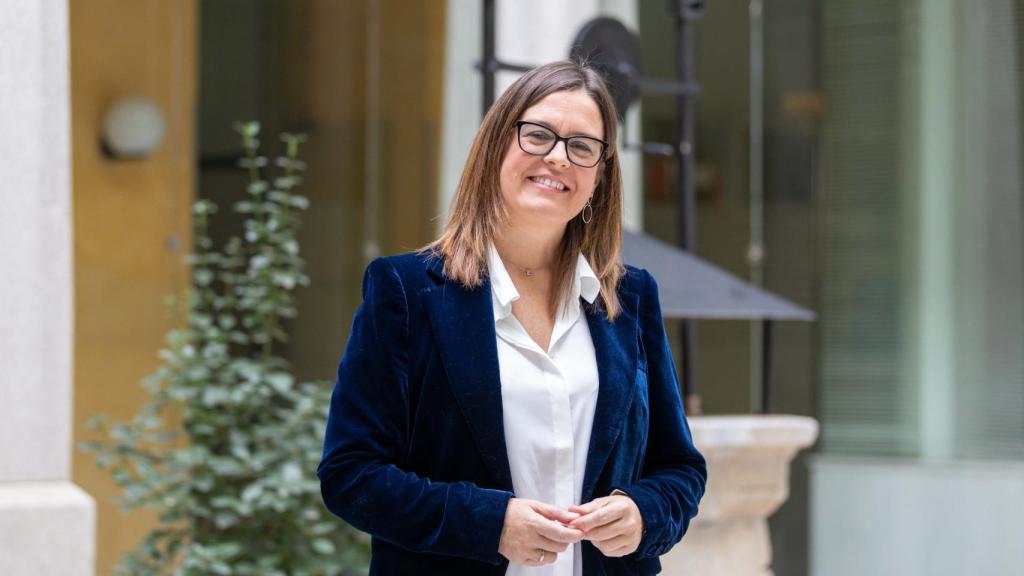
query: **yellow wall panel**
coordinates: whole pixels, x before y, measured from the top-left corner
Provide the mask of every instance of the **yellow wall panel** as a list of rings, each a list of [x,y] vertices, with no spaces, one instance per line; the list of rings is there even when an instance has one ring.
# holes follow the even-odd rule
[[[194,115],[196,83],[196,1],[77,0],[70,2],[75,316],[74,430],[76,442],[90,437],[84,423],[99,412],[124,421],[137,411],[146,398],[137,382],[157,367],[156,353],[172,323],[163,305],[165,295],[180,292],[189,282],[183,257],[189,248],[190,233],[189,214],[194,185]],[[76,450],[73,457],[73,480],[97,500],[97,574],[109,574],[122,553],[134,548],[156,519],[152,514],[123,515],[111,499],[119,492],[106,471],[97,470],[93,456]],[[168,127],[161,148],[148,160],[108,160],[99,149],[99,136],[105,110],[120,97],[144,96],[159,104]]]

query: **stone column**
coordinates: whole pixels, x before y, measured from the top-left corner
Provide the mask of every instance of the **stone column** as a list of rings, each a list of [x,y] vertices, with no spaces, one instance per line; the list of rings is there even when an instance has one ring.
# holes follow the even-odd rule
[[[775,415],[753,416],[702,416],[688,418],[695,444],[708,461],[708,485],[699,511],[682,542],[662,557],[663,573],[672,575],[729,576],[771,576],[772,548],[767,520],[789,496],[789,463],[799,450],[813,444],[818,434],[817,421],[807,417]]]
[[[93,575],[94,551],[94,506],[91,498],[71,482],[72,307],[73,295],[71,224],[68,19],[67,0],[0,0],[0,129],[0,155],[5,169],[0,186],[0,387],[0,573],[6,576]]]

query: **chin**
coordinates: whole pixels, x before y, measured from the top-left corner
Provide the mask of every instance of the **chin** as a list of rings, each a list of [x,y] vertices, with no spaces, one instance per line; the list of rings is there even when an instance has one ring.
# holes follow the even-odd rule
[[[571,219],[573,215],[564,213],[564,211],[557,211],[539,210],[535,209],[522,211],[517,214],[517,219],[527,224],[544,226],[559,227],[564,227]]]

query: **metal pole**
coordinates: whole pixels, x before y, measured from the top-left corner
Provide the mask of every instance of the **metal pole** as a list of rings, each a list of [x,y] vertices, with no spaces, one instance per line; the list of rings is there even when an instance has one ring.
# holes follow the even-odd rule
[[[679,198],[679,243],[684,250],[692,252],[696,250],[696,234],[694,184],[694,95],[685,93],[677,95],[677,135],[679,142],[677,161],[679,169],[677,183]],[[677,28],[676,43],[676,71],[677,81],[684,84],[692,84],[694,77],[694,69],[692,55],[692,28],[685,8],[681,7],[676,19]],[[687,4],[684,0],[679,4]]]
[[[483,33],[481,70],[482,74],[482,115],[485,116],[495,99],[495,11],[494,0],[483,0]]]
[[[694,128],[695,120],[694,107],[695,93],[682,93],[676,97],[677,111],[677,136],[678,140],[677,173],[679,244],[682,249],[692,253],[696,250],[696,230],[694,182]],[[701,2],[693,0],[671,0],[670,4],[675,16],[676,30],[676,81],[688,85],[695,85],[692,52],[693,39],[691,21],[699,17],[703,7]],[[683,319],[681,327],[681,338],[682,390],[686,411],[692,415],[701,414],[701,407],[696,378],[696,328],[693,320]]]
[[[365,173],[363,218],[364,226],[362,249],[365,263],[369,263],[381,253],[380,224],[380,186],[381,116],[380,110],[381,66],[380,36],[381,28],[381,1],[371,0],[367,6],[366,29],[366,70],[365,83],[367,108],[365,136],[366,154],[364,160]]]
[[[763,0],[748,0],[750,55],[749,85],[750,141],[749,145],[750,239],[747,253],[751,282],[754,286],[762,287],[765,250],[764,225],[763,152],[764,131],[763,126],[764,77],[763,50]],[[765,363],[763,357],[767,352],[762,337],[763,330],[755,322],[751,322],[750,328],[751,346],[751,366],[749,388],[751,396],[751,411],[765,404],[764,400],[756,396],[767,387],[764,380],[767,376],[759,371]]]
[[[772,370],[772,320],[768,319],[761,320],[762,330],[763,353],[761,358],[762,362],[762,367],[761,414],[767,414],[771,412]]]

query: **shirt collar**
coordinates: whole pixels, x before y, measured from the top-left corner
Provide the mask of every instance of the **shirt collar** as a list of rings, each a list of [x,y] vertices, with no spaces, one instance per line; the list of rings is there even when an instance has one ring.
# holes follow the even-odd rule
[[[513,282],[493,243],[489,243],[488,268],[492,289],[492,300],[495,322],[512,314],[512,302],[518,299],[520,295]],[[578,300],[581,295],[589,303],[593,303],[600,292],[600,282],[584,255],[580,253],[578,258],[570,294],[570,305],[579,306]]]
[[[584,255],[580,253],[577,260],[576,277],[576,283],[578,286],[578,295],[582,296],[587,302],[592,304],[600,292],[600,282]]]
[[[513,301],[517,300],[520,296],[494,245],[490,242],[488,258],[488,273],[490,278],[492,290],[492,299],[495,321],[500,320],[510,315]]]

